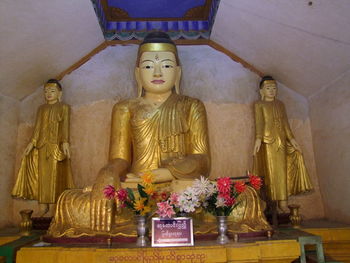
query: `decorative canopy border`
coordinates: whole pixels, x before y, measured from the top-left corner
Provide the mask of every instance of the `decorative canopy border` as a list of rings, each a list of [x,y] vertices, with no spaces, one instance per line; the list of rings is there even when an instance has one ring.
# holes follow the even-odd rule
[[[220,0],[206,0],[204,5],[193,8],[186,13],[186,16],[179,18],[130,18],[126,12],[117,8],[108,6],[108,0],[91,0],[93,4],[106,40],[119,40],[126,41],[134,39],[142,40],[147,33],[154,31],[163,31],[168,33],[173,40],[182,39],[188,39],[192,40],[201,38],[205,39],[209,39],[212,27],[214,23]],[[117,9],[111,16],[110,8]]]

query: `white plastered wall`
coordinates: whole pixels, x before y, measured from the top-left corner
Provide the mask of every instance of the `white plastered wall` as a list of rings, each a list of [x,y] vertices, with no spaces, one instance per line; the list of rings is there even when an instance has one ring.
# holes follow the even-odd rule
[[[0,94],[0,121],[1,125],[0,134],[0,207],[1,211],[0,216],[0,228],[10,225],[12,222],[12,210],[13,204],[11,196],[11,192],[14,180],[15,163],[16,155],[17,132],[19,117],[19,101],[13,99],[4,95]]]
[[[346,223],[350,223],[350,178],[349,174],[350,168],[350,119],[349,115],[350,111],[350,70],[337,79],[331,82],[316,94],[310,97],[310,115],[312,127],[313,139],[318,176],[326,215],[329,219]]]
[[[5,95],[17,99],[21,99],[34,92],[36,88],[44,83],[47,79],[52,78],[59,74],[84,56],[100,44],[104,39],[95,14],[91,1],[87,0],[26,0],[22,1],[16,0],[1,0],[0,5],[0,67],[1,71],[0,78],[0,92]]]

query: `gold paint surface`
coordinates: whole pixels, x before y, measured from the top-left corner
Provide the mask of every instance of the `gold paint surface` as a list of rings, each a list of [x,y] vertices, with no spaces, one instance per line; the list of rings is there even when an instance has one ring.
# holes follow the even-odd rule
[[[74,188],[70,164],[70,161],[63,152],[61,144],[69,142],[69,118],[70,112],[69,105],[59,102],[54,104],[45,104],[40,106],[37,114],[35,126],[31,142],[34,147],[29,154],[23,157],[16,182],[12,192],[12,196],[25,199],[37,200],[41,203],[56,203],[59,196],[66,188]]]
[[[268,196],[272,200],[287,200],[288,196],[310,191],[312,186],[308,173],[305,166],[304,159],[301,153],[291,146],[290,141],[295,138],[290,128],[284,105],[281,101],[276,99],[273,101],[259,101],[255,103],[255,118],[256,138],[262,141],[260,149],[254,159],[254,166],[253,170],[254,174],[264,177]]]

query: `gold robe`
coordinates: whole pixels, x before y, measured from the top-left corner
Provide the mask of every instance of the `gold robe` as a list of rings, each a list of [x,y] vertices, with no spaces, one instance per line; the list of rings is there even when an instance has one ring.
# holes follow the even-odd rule
[[[130,163],[130,171],[136,174],[166,166],[176,178],[192,179],[209,173],[210,161],[206,113],[204,105],[199,100],[176,94],[172,94],[159,108],[155,108],[143,102],[143,98],[132,99],[117,103],[113,108],[109,160],[122,159]],[[106,220],[108,212],[115,209],[112,203],[107,203],[103,211],[94,212],[92,202],[101,202],[92,198],[94,192],[77,189],[65,191],[60,197],[58,201],[55,216],[48,233],[54,237],[65,236],[75,237],[83,235],[93,235],[109,231],[109,234],[125,234],[128,230],[123,229],[123,224],[130,224],[130,214],[117,215],[114,222]],[[102,178],[101,182],[95,184],[92,191],[99,191],[100,197],[106,200],[102,195],[103,189],[109,182]],[[188,164],[180,168],[167,162],[173,158],[178,158],[184,160],[188,159]],[[101,227],[93,228],[96,217],[101,223]],[[120,227],[111,228],[105,224],[116,224]]]
[[[267,194],[270,200],[287,200],[289,195],[310,191],[312,187],[309,176],[307,172],[302,154],[294,149],[291,145],[290,142],[294,137],[289,125],[284,105],[281,101],[275,100],[271,102],[261,101],[255,102],[255,119],[256,139],[261,139],[262,143],[259,151],[256,155],[254,161],[254,173],[264,177],[264,182],[267,189]]]
[[[30,153],[22,159],[21,165],[15,185],[12,192],[12,196],[27,199],[37,200],[41,203],[56,203],[59,196],[64,190],[74,187],[72,177],[70,163],[61,149],[62,143],[69,142],[69,106],[59,102],[52,105],[48,104],[41,105],[38,110],[36,120],[32,141],[34,147]]]

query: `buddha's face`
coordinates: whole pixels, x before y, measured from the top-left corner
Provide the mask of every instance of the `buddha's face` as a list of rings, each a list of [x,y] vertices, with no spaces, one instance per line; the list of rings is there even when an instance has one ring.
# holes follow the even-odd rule
[[[141,84],[146,93],[163,94],[171,91],[179,77],[180,73],[180,67],[177,65],[175,55],[171,52],[164,51],[160,52],[143,52],[140,58],[139,66],[135,71],[137,79]]]
[[[269,80],[264,82],[262,87],[260,90],[260,92],[264,100],[269,101],[270,101],[274,100],[277,94],[277,87],[276,82],[272,80]]]
[[[61,92],[55,83],[47,83],[46,85],[45,83],[44,90],[45,98],[48,104],[53,104],[57,102],[61,96]]]

